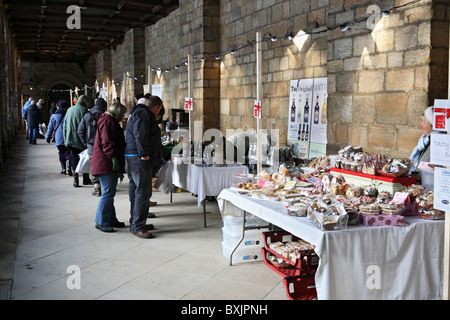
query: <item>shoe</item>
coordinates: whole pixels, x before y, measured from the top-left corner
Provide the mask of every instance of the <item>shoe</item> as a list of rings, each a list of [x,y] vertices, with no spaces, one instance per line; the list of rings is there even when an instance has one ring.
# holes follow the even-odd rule
[[[153,224],[149,224],[144,227],[144,228],[146,231],[150,231],[155,229],[154,225]]]
[[[66,175],[66,165],[65,163],[61,163],[61,170],[60,174],[65,175]]]
[[[96,223],[95,228],[104,232],[110,233],[115,231],[112,227],[108,226],[101,226],[97,224]]]
[[[156,206],[157,204],[157,202],[155,202],[149,201],[149,205],[152,206]]]
[[[116,222],[111,224],[111,227],[118,228],[123,228],[125,227],[125,223],[124,222],[120,222],[118,221]]]
[[[150,212],[149,212],[147,216],[147,218],[156,218],[155,214]]]
[[[135,231],[131,231],[132,234],[140,238],[145,239],[149,239],[153,237],[152,234],[147,231],[143,230],[141,230],[134,232]]]
[[[85,185],[92,185],[91,179],[89,178],[89,174],[83,174],[82,179],[82,184]]]
[[[92,193],[93,196],[101,197],[101,189],[99,188],[94,188],[94,191]]]
[[[74,173],[76,174],[73,174],[74,179],[73,186],[77,188],[80,186],[79,183],[79,178],[78,173]]]

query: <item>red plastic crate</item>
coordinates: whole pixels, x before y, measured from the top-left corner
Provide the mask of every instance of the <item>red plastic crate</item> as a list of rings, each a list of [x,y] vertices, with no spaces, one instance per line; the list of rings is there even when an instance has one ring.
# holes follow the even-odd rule
[[[317,293],[315,283],[315,279],[313,275],[305,275],[307,276],[288,277],[284,278],[283,282],[286,288],[286,292],[288,299],[293,300],[313,300],[317,299]]]
[[[297,256],[297,260],[295,262],[288,259],[279,254],[270,248],[269,244],[273,242],[285,242],[287,236],[290,240],[288,241],[296,241],[301,239],[285,231],[278,231],[276,232],[263,232],[263,237],[264,241],[265,249],[272,254],[282,259],[294,267],[299,270],[299,274],[305,275],[308,274],[315,274],[319,263],[319,258],[314,250],[310,250],[300,251]]]
[[[290,267],[283,268],[285,267],[280,267],[276,266],[271,262],[269,261],[268,256],[269,255],[273,255],[271,251],[270,253],[265,247],[261,248],[261,249],[264,259],[264,263],[270,268],[280,275],[284,277],[289,277],[296,276],[300,275],[301,271],[297,268],[291,265],[288,266]]]

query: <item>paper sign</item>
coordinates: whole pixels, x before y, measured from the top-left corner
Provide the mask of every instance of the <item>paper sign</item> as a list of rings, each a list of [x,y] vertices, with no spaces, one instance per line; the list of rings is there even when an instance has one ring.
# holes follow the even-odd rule
[[[284,189],[289,190],[290,190],[294,189],[296,185],[296,181],[291,181],[293,180],[289,181],[288,181],[285,186]]]
[[[254,104],[254,117],[258,119],[261,119],[261,112],[262,114],[261,110],[262,106],[261,105],[261,101],[256,101],[255,99]]]
[[[442,168],[435,168],[434,177],[434,203],[433,205],[434,209],[440,210],[448,212],[450,211],[450,169]]]
[[[450,135],[444,134],[431,134],[430,145],[431,150],[430,153],[430,163],[436,165],[441,165],[446,167],[450,166]]]
[[[450,114],[450,100],[448,100],[436,99],[434,104],[433,123],[433,130],[444,131],[449,131],[450,129],[450,120],[449,122]]]
[[[193,109],[193,103],[192,98],[185,97],[187,98],[185,98],[185,102],[184,109],[187,111],[192,111]]]
[[[409,193],[403,192],[396,192],[393,198],[390,202],[391,203],[400,204],[404,204],[408,202],[409,202]]]

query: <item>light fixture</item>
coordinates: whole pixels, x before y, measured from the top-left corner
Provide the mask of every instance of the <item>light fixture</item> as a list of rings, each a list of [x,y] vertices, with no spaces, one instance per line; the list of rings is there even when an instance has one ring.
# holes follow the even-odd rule
[[[384,11],[381,12],[381,17],[386,18],[388,18],[390,15],[390,11],[388,10]]]
[[[206,60],[206,58],[202,57],[201,60],[203,62],[207,61]]]
[[[293,39],[294,41],[295,36],[291,33],[287,35],[287,38],[292,41]]]
[[[188,66],[189,65],[188,61],[185,61],[185,65]]]
[[[174,67],[177,71],[179,69],[179,65],[177,65]]]
[[[341,25],[340,28],[341,31],[344,32],[348,30],[348,25],[344,24],[345,25]]]
[[[219,55],[215,57],[216,60],[220,60],[220,55]]]
[[[272,36],[271,34],[271,41],[273,42],[275,42],[279,39],[275,36]]]
[[[165,69],[165,72],[168,73],[169,71],[169,69]]]

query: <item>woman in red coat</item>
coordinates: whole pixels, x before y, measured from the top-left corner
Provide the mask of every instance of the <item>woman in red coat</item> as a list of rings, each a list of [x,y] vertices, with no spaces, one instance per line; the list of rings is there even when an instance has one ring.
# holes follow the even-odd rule
[[[97,123],[97,131],[95,139],[91,164],[92,175],[97,176],[100,182],[103,191],[97,207],[95,220],[96,228],[104,232],[113,232],[115,228],[125,227],[124,223],[117,220],[114,204],[114,200],[119,174],[125,173],[125,161],[124,152],[126,144],[123,130],[119,123],[127,110],[125,106],[115,101],[100,117]]]

